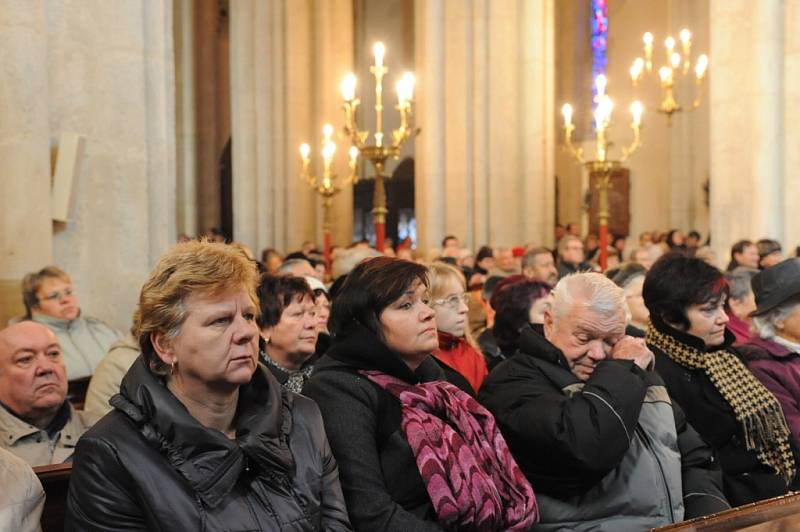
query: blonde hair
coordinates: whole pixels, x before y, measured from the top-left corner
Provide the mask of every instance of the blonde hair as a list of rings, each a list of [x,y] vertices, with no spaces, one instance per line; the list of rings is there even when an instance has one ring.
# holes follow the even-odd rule
[[[71,278],[66,272],[55,266],[47,266],[36,272],[26,274],[22,281],[22,292],[23,300],[26,310],[26,318],[30,319],[32,315],[32,309],[39,304],[37,293],[45,279],[51,278],[55,278],[71,284]]]
[[[161,257],[141,289],[138,305],[133,318],[133,329],[146,362],[154,374],[164,376],[169,374],[169,368],[155,352],[151,339],[154,333],[165,333],[168,338],[176,338],[187,316],[184,300],[191,295],[213,295],[232,289],[245,288],[252,301],[258,307],[257,287],[259,278],[255,262],[249,259],[241,248],[223,243],[215,243],[205,239],[177,244]]]
[[[465,278],[462,272],[457,268],[449,264],[442,262],[433,262],[428,265],[428,275],[430,295],[432,299],[438,299],[444,296],[444,287],[449,279],[455,280],[466,292],[467,287]],[[470,327],[466,325],[464,336],[467,342],[472,346],[479,350],[478,345],[471,334]]]

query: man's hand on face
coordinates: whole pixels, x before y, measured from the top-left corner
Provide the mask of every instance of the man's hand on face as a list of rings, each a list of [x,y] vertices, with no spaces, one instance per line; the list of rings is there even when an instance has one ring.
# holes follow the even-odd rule
[[[654,355],[647,347],[644,339],[625,336],[615,344],[612,349],[610,358],[621,360],[631,360],[638,366],[644,370],[652,369],[654,362]]]

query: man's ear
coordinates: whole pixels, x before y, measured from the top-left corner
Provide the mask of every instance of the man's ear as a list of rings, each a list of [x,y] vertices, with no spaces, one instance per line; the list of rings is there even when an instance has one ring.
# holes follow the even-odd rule
[[[154,350],[157,355],[165,364],[170,365],[175,361],[174,349],[171,341],[164,332],[152,332],[150,335],[151,344],[153,345]]]
[[[553,321],[552,310],[549,309],[544,311],[544,333],[546,338],[550,337],[552,333],[554,320]]]

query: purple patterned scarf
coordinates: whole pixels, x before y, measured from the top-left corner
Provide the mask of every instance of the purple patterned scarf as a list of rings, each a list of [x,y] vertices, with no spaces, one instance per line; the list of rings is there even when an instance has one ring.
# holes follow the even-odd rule
[[[453,385],[443,381],[435,381],[414,385],[377,371],[359,371],[373,382],[399,399],[402,407],[401,427],[415,456],[417,465],[441,525],[448,530],[471,531],[503,530],[514,531],[528,530],[538,519],[538,509],[532,487],[511,455],[492,415],[471,397]]]

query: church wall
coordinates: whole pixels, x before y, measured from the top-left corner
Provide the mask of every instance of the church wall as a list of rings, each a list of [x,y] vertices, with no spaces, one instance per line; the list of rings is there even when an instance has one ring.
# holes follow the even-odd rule
[[[643,55],[642,36],[647,30],[654,34],[654,71],[664,63],[663,41],[669,33],[676,37],[681,28],[688,27],[693,35],[693,58],[702,53],[709,53],[709,0],[639,1],[609,0],[608,69],[608,93],[615,103],[614,118],[610,131],[612,156],[619,156],[621,147],[632,140],[628,107],[633,100],[640,99],[645,106],[642,145],[626,164],[630,171],[630,232],[634,243],[639,232],[647,230],[677,228],[686,231],[697,228],[705,237],[708,232],[708,209],[704,187],[709,178],[709,104],[707,95],[699,108],[673,115],[670,127],[664,115],[656,112],[662,97],[655,72],[636,89],[632,86],[628,71],[635,57]],[[591,123],[591,62],[587,8],[579,3],[558,3],[558,24],[557,111],[566,100],[575,107],[576,141],[586,141],[586,149],[593,154],[594,133]],[[573,160],[565,152],[557,155],[557,172],[559,176],[559,221],[566,223],[586,215],[582,207],[587,180],[586,176],[581,177]],[[691,107],[691,97],[695,94],[691,79],[686,79],[677,86],[676,95],[682,105]],[[559,136],[563,134],[561,116],[556,120]],[[716,67],[711,56],[711,72]]]
[[[52,261],[52,225],[50,219],[50,178],[51,174],[49,146],[47,63],[48,51],[44,0],[14,2],[0,12],[0,64],[4,73],[0,82],[0,159],[2,166],[0,173],[0,292],[0,328],[10,319],[23,313],[20,282],[25,274]]]
[[[800,196],[797,174],[798,156],[796,146],[800,133],[800,105],[798,101],[798,72],[800,47],[796,33],[800,18],[800,10],[794,3],[771,0],[755,3],[711,0],[712,37],[712,59],[716,54],[719,64],[711,84],[711,154],[712,160],[711,191],[714,246],[719,256],[726,260],[731,245],[741,238],[775,238],[782,242],[789,255],[793,255],[800,236],[796,219],[796,209]]]
[[[171,2],[136,2],[114,3],[98,0],[50,0],[45,3],[47,38],[47,61],[49,137],[54,150],[61,132],[75,132],[85,137],[85,150],[74,183],[74,200],[69,222],[56,225],[53,241],[54,262],[71,274],[86,313],[103,318],[120,329],[127,330],[141,284],[160,254],[175,241],[175,161],[174,82]],[[31,271],[43,264],[29,264]]]
[[[284,1],[268,2],[243,0],[231,3],[231,75],[233,152],[234,238],[250,246],[257,253],[267,245],[285,251],[296,250],[304,240],[313,239],[320,231],[322,218],[315,194],[300,177],[299,144],[306,142],[313,147],[314,171],[319,176],[322,168],[319,152],[322,126],[327,119],[338,127],[343,122],[338,91],[343,74],[353,69],[352,2],[342,0],[330,1]],[[334,222],[334,243],[349,244],[351,233],[352,192],[345,190],[336,197],[334,209],[340,218],[344,212],[349,218],[343,223]],[[337,149],[334,168],[342,179],[347,173],[347,142],[337,138]]]
[[[548,1],[535,2],[418,2],[415,6],[415,45],[418,86],[418,121],[424,132],[416,139],[416,205],[421,249],[426,251],[439,245],[443,236],[449,233],[459,235],[468,246],[493,245],[515,245],[526,242],[549,243],[554,212],[553,38],[553,3]]]

